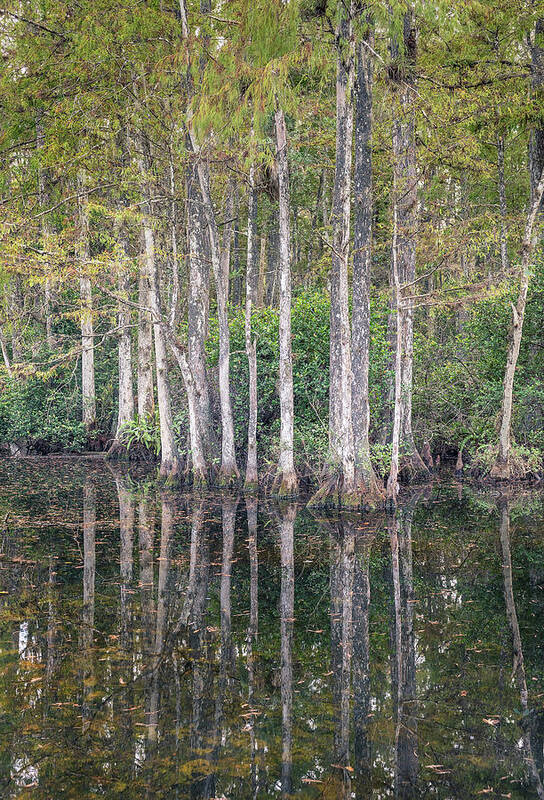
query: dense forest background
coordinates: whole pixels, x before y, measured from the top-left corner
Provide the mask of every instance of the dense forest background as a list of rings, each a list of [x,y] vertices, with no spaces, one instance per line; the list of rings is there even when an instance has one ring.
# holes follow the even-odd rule
[[[283,494],[295,494],[300,479],[319,487],[317,501],[359,506],[362,496],[379,500],[384,476],[390,475],[388,494],[394,499],[400,478],[424,478],[439,459],[502,478],[540,475],[544,447],[543,264],[539,233],[543,156],[544,6],[541,2],[328,3],[322,0],[227,2],[31,0],[6,4],[0,13],[2,72],[0,79],[0,439],[12,454],[108,448],[112,457],[160,458],[162,477],[204,483],[263,482]]]

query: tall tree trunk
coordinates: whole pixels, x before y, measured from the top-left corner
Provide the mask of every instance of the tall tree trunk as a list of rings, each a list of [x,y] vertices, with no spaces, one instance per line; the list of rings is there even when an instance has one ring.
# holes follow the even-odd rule
[[[228,256],[221,246],[219,231],[212,198],[209,165],[200,147],[192,122],[191,112],[189,113],[187,123],[188,145],[195,157],[195,162],[202,202],[202,209],[208,230],[210,254],[216,288],[217,308],[219,327],[219,387],[222,435],[221,450],[221,465],[218,478],[219,485],[228,486],[237,483],[239,476],[235,451],[234,428],[230,390],[230,335],[228,323],[228,267],[230,251],[230,239],[232,228],[232,221],[228,224],[229,232],[224,231],[223,245],[228,244]],[[185,0],[180,0],[183,36],[186,40],[190,33]],[[200,0],[200,11],[204,16],[211,12],[211,0]],[[188,94],[192,93],[191,77],[188,77]],[[202,55],[200,67],[202,72],[205,61]],[[204,36],[205,51],[208,37]]]
[[[351,184],[353,117],[352,95],[354,72],[354,58],[352,38],[352,7],[342,10],[337,32],[336,117],[336,154],[332,218],[332,257],[330,287],[330,378],[329,401],[329,457],[333,472],[310,501],[313,506],[334,504],[349,508],[357,508],[361,502],[361,496],[356,485],[352,409],[351,335],[349,320],[349,297],[348,270],[350,234]]]
[[[39,205],[42,213],[41,222],[41,243],[42,251],[47,255],[50,247],[51,231],[48,216],[46,212],[49,203],[48,182],[48,172],[44,165],[44,160],[45,137],[42,119],[43,112],[39,111],[36,122],[36,144],[40,159],[38,182]],[[51,299],[51,278],[47,273],[44,278],[44,312],[46,331],[46,341],[49,349],[53,350],[55,346],[55,339],[52,328]]]
[[[230,233],[223,236],[223,248],[221,247],[219,231],[211,194],[209,167],[199,146],[191,123],[189,121],[189,131],[191,144],[196,160],[196,164],[202,198],[203,209],[209,234],[210,252],[216,288],[217,305],[219,328],[219,387],[222,431],[221,464],[218,482],[225,487],[237,482],[239,475],[235,452],[234,429],[230,389],[230,335],[228,321],[228,279],[226,244],[230,254]],[[232,229],[232,220],[229,227]]]
[[[279,380],[280,404],[280,452],[275,486],[280,496],[292,496],[298,492],[298,480],[295,472],[293,439],[294,433],[294,410],[291,332],[291,278],[290,259],[289,182],[287,148],[287,138],[284,114],[282,108],[277,108],[275,114],[276,150],[279,184],[279,239],[280,285],[279,343],[280,349]]]
[[[240,220],[240,198],[237,183],[235,186],[233,220],[234,218],[233,229],[233,259],[230,297],[231,295],[233,305],[237,307],[241,306],[242,292],[242,280],[240,264],[240,232],[239,228]]]
[[[118,331],[118,415],[115,438],[108,453],[110,458],[125,451],[120,441],[123,426],[132,421],[134,417],[134,399],[132,365],[131,325],[132,312],[126,302],[129,298],[130,290],[130,275],[129,262],[127,254],[128,244],[124,227],[122,222],[116,227],[120,250],[120,256],[118,264],[117,292],[119,297],[117,317]]]
[[[92,294],[91,280],[88,274],[90,257],[89,223],[88,216],[88,200],[85,192],[84,179],[80,174],[77,181],[78,199],[78,251],[81,315],[81,330],[82,352],[81,365],[82,387],[82,420],[88,433],[96,424],[96,406],[94,360],[93,317]]]
[[[397,204],[395,195],[393,209],[392,271],[393,295],[393,311],[395,315],[395,324],[394,369],[393,429],[392,434],[392,450],[390,472],[388,477],[386,493],[386,500],[389,507],[396,506],[399,487],[398,482],[401,427],[402,417],[402,336],[403,322],[402,317],[403,313],[397,255]]]
[[[413,284],[416,277],[416,240],[418,220],[416,147],[415,140],[414,92],[416,55],[416,33],[413,9],[405,13],[403,20],[403,53],[401,57],[398,41],[392,41],[392,62],[390,74],[396,86],[396,96],[394,100],[393,139],[393,167],[398,226],[397,241],[397,265],[400,284]],[[412,429],[413,349],[413,309],[407,305],[402,316],[401,428],[400,441],[402,456],[401,466],[411,479],[429,477],[429,472],[415,446]],[[397,315],[397,325],[401,318]]]
[[[141,259],[138,289],[138,303],[139,307],[138,318],[137,365],[137,402],[138,416],[142,418],[154,414],[153,376],[152,355],[153,340],[151,315],[149,310],[150,306],[150,277],[148,273],[149,263],[146,257]]]
[[[371,56],[366,44],[372,44],[372,33],[366,33],[366,40],[357,42],[357,70],[355,88],[356,111],[355,115],[354,236],[352,308],[352,412],[356,481],[362,492],[366,504],[373,505],[383,496],[383,488],[378,485],[370,457],[369,431],[370,421],[369,382],[370,326],[370,299],[373,207],[372,188],[372,69]]]
[[[206,257],[206,244],[207,230],[201,219],[201,198],[198,182],[198,177],[195,165],[189,165],[186,174],[187,216],[187,232],[189,257],[188,308],[188,362],[194,383],[196,394],[195,413],[197,417],[202,439],[203,456],[207,464],[212,456],[212,419],[210,403],[210,394],[206,364],[205,342],[207,331],[207,316],[209,304],[209,268]]]
[[[146,187],[146,201],[143,207],[143,214],[142,221],[144,233],[146,269],[150,282],[149,292],[150,306],[152,312],[157,388],[157,399],[159,414],[161,445],[161,456],[160,477],[171,483],[179,480],[180,466],[178,450],[174,436],[171,397],[168,376],[168,366],[166,344],[162,321],[162,312],[160,300],[160,286],[158,266],[155,251],[154,232],[152,226],[149,192]]]
[[[176,199],[176,188],[174,162],[174,158],[171,143],[169,155],[169,168],[168,172],[170,197],[169,212],[170,238],[172,270],[172,281],[168,321],[170,326],[175,329],[180,321],[181,292],[180,275],[178,253],[178,225]]]
[[[536,245],[536,236],[533,232],[536,218],[541,204],[544,191],[544,168],[538,182],[532,193],[531,205],[527,216],[524,234],[522,242],[520,264],[521,270],[520,283],[517,302],[512,307],[513,316],[509,336],[506,365],[503,386],[503,395],[500,419],[498,451],[497,457],[490,473],[491,478],[499,480],[508,480],[514,477],[510,460],[511,438],[511,424],[513,401],[513,391],[514,379],[521,343],[524,318],[531,271],[530,261]]]
[[[246,279],[245,324],[245,347],[248,360],[249,376],[249,413],[248,428],[247,461],[245,480],[245,488],[250,490],[258,488],[257,447],[257,412],[258,408],[257,391],[257,368],[256,339],[252,337],[252,309],[256,306],[257,296],[257,195],[255,184],[255,167],[252,162],[249,172],[248,203],[247,254]]]

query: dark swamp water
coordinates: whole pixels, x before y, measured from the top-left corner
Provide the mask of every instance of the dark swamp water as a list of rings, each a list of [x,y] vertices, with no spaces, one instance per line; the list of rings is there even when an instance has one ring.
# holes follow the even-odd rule
[[[304,509],[230,497],[170,496],[92,461],[28,460],[0,462],[0,796],[8,798],[246,798],[277,797],[334,798],[488,797],[543,798],[544,688],[544,510],[542,496],[527,494],[507,499],[442,484],[414,495],[395,518],[355,516],[317,520]]]

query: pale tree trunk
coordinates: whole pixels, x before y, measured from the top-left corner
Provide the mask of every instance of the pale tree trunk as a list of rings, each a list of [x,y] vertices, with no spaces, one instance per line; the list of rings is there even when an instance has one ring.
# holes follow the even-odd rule
[[[521,273],[518,297],[516,304],[512,306],[513,315],[509,338],[506,365],[503,386],[503,396],[500,419],[498,452],[496,460],[490,472],[490,477],[499,480],[510,480],[513,476],[510,460],[511,438],[511,423],[512,415],[514,378],[520,349],[525,311],[531,271],[530,261],[536,245],[536,236],[533,232],[536,218],[541,204],[544,191],[544,168],[538,182],[533,190],[531,205],[527,217],[520,255],[520,267]]]
[[[8,351],[6,345],[6,341],[1,326],[0,328],[0,346],[5,367],[8,375],[11,380],[13,377],[13,370],[12,370]]]
[[[145,186],[146,201],[143,207],[142,221],[144,234],[146,270],[150,282],[149,291],[150,307],[152,312],[157,389],[157,398],[159,414],[161,445],[161,457],[160,476],[171,483],[179,480],[180,466],[178,450],[174,436],[171,399],[168,377],[168,366],[166,344],[163,327],[161,323],[162,313],[160,299],[160,284],[158,267],[155,250],[154,232],[152,226],[149,188]]]
[[[233,219],[233,251],[232,274],[230,281],[231,286],[230,293],[233,305],[237,307],[241,306],[241,297],[242,293],[240,267],[240,232],[239,228],[240,216],[240,197],[238,188],[238,184],[235,184]]]
[[[383,496],[383,488],[378,485],[370,457],[369,431],[370,421],[369,382],[370,326],[370,300],[373,202],[372,191],[372,70],[371,55],[366,44],[371,44],[372,36],[369,31],[365,40],[357,43],[357,70],[355,86],[356,109],[355,114],[354,225],[353,279],[352,300],[352,412],[356,481],[363,494],[365,504],[373,506]]]
[[[239,476],[235,453],[234,428],[230,390],[230,335],[228,323],[228,258],[224,251],[227,243],[230,256],[230,238],[232,231],[232,221],[228,235],[224,230],[223,243],[225,247],[221,248],[220,236],[211,192],[209,164],[205,159],[192,124],[190,113],[187,123],[188,144],[194,154],[202,202],[202,209],[208,230],[211,261],[216,287],[217,309],[219,328],[219,388],[222,432],[221,453],[221,465],[218,478],[219,486],[229,486],[237,483]],[[183,36],[186,40],[190,33],[185,0],[180,0]],[[209,0],[201,0],[200,9],[202,14],[209,14],[211,7]]]
[[[212,450],[214,442],[209,387],[206,365],[205,342],[208,330],[209,292],[209,276],[208,255],[212,248],[208,236],[208,220],[203,218],[203,194],[200,188],[201,177],[205,180],[206,174],[201,175],[195,163],[189,163],[186,172],[187,233],[189,271],[188,294],[188,362],[177,343],[174,352],[182,371],[188,396],[193,480],[196,485],[202,486],[208,483],[209,477],[208,463],[213,456]],[[185,0],[179,0],[183,40],[187,40],[190,33],[187,9]],[[188,108],[193,91],[193,81],[190,61],[188,61],[186,76],[187,103]],[[188,152],[194,152],[195,140],[189,124],[185,139]],[[214,273],[217,277],[219,266],[217,225],[216,228]],[[206,0],[200,0],[200,11],[204,14],[209,13],[211,4]],[[200,72],[204,65],[204,58],[200,57]],[[224,432],[229,430],[228,420]]]
[[[170,227],[170,236],[172,271],[172,280],[169,313],[168,314],[168,321],[170,326],[175,329],[180,321],[181,290],[178,257],[177,227],[176,187],[173,154],[171,145],[169,156],[169,163],[170,217],[169,221]]]
[[[348,271],[350,235],[351,183],[353,116],[352,96],[354,72],[354,61],[351,14],[352,8],[342,12],[337,34],[336,121],[336,154],[332,217],[332,257],[330,287],[330,378],[329,401],[329,448],[332,473],[310,501],[312,506],[335,505],[356,509],[361,504],[361,496],[356,486],[352,407],[351,335],[349,320],[349,296]]]
[[[394,350],[394,397],[392,443],[391,465],[387,483],[386,496],[387,506],[392,507],[396,506],[399,487],[398,483],[400,442],[402,413],[402,334],[403,322],[402,317],[403,313],[397,257],[397,205],[395,197],[393,210],[392,270],[394,303],[393,310],[396,316],[396,338]]]
[[[544,29],[544,18],[540,18],[536,21],[531,48],[531,79],[532,91],[539,102],[544,86],[544,49],[543,45]],[[544,113],[541,109],[538,122],[531,135],[529,153],[530,178],[532,194],[535,192],[544,166]],[[541,102],[538,108],[542,109]]]
[[[78,197],[78,253],[81,312],[82,370],[82,420],[88,433],[96,424],[96,407],[94,361],[93,318],[92,293],[91,281],[88,274],[90,257],[89,224],[88,215],[88,200],[85,192],[84,179],[80,174],[77,181]]]
[[[289,189],[287,146],[287,136],[283,109],[277,108],[275,114],[276,151],[279,185],[279,238],[280,284],[279,342],[280,348],[279,381],[280,403],[280,452],[275,486],[280,496],[292,496],[298,492],[298,482],[294,465],[294,448],[293,444],[294,422],[293,377],[291,334],[291,280],[290,257]]]
[[[256,339],[252,337],[252,309],[256,306],[257,294],[256,278],[257,268],[257,195],[255,185],[255,167],[252,162],[249,172],[248,205],[247,250],[246,285],[245,318],[245,347],[248,360],[249,376],[249,409],[247,455],[247,462],[244,488],[250,490],[258,488],[257,447],[257,368]]]
[[[197,416],[201,433],[204,459],[208,462],[212,456],[212,425],[208,376],[206,366],[205,342],[207,331],[207,315],[209,304],[209,269],[206,257],[206,245],[207,229],[201,218],[201,199],[196,168],[192,164],[187,168],[186,179],[187,209],[187,233],[189,257],[188,306],[188,363],[191,371],[196,393],[196,401],[195,412]]]
[[[107,455],[111,457],[125,451],[120,441],[123,426],[132,421],[134,417],[134,398],[132,368],[131,326],[131,310],[127,303],[130,291],[130,267],[127,255],[128,245],[122,221],[116,228],[120,249],[120,257],[117,265],[118,275],[117,281],[118,305],[117,319],[118,329],[118,417],[115,438]]]
[[[418,218],[414,98],[414,71],[416,60],[416,34],[413,11],[409,11],[404,15],[403,26],[404,54],[400,56],[398,44],[395,40],[392,45],[393,64],[390,71],[397,81],[397,95],[394,99],[393,140],[393,169],[396,193],[398,231],[397,236],[397,267],[400,284],[413,284],[416,277],[416,241]],[[410,479],[429,477],[429,472],[415,446],[412,429],[413,351],[413,308],[406,306],[402,318],[402,329],[401,422],[400,444],[402,457],[402,468],[406,469]]]
[[[223,486],[228,486],[237,482],[239,475],[235,453],[233,416],[230,392],[230,335],[228,323],[228,269],[226,269],[227,259],[225,252],[226,240],[230,251],[230,235],[224,234],[222,247],[211,193],[209,167],[199,146],[191,123],[189,123],[189,133],[192,148],[196,158],[196,164],[202,198],[203,210],[208,229],[212,267],[215,279],[219,328],[219,387],[222,431],[221,464],[218,482]]]
[[[187,396],[189,420],[189,430],[191,453],[191,466],[193,488],[202,488],[208,484],[209,475],[201,426],[201,420],[198,394],[192,372],[185,353],[170,330],[165,327],[165,336],[181,371]]]
[[[138,318],[137,365],[137,404],[138,416],[142,418],[149,415],[153,415],[154,409],[152,352],[153,342],[151,314],[149,310],[150,306],[150,277],[148,273],[149,262],[147,258],[141,258],[138,291],[138,303],[139,307]]]
[[[42,214],[41,221],[41,242],[42,250],[47,256],[50,246],[51,232],[47,213],[42,213],[46,212],[49,201],[48,188],[48,174],[43,162],[43,152],[45,145],[45,137],[42,120],[42,116],[43,112],[39,112],[36,123],[36,144],[40,157],[41,162],[39,167],[38,184],[39,203]],[[44,281],[44,311],[46,331],[46,341],[49,349],[53,350],[55,346],[55,339],[52,329],[51,300],[51,279],[49,275],[46,275]]]

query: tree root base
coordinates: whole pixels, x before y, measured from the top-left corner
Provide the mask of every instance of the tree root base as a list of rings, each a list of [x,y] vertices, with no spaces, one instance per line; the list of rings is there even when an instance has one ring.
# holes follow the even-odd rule
[[[431,472],[425,464],[417,451],[413,453],[402,457],[399,467],[399,475],[404,483],[413,484],[429,482],[431,476]]]
[[[363,492],[358,487],[348,490],[344,490],[341,476],[333,475],[326,479],[322,486],[313,495],[307,505],[309,509],[330,509],[352,511],[357,511],[364,510],[365,505]]]
[[[247,493],[254,493],[258,492],[259,487],[259,483],[257,478],[246,478],[243,487],[243,491]]]
[[[215,482],[215,486],[220,489],[231,489],[239,487],[240,477],[236,468],[226,468],[222,467],[217,476]]]
[[[181,487],[182,483],[182,478],[180,465],[178,459],[176,459],[172,462],[161,463],[158,476],[159,482],[165,489],[176,489]]]
[[[279,499],[284,500],[296,498],[299,493],[299,489],[298,480],[296,474],[294,473],[278,473],[274,481],[272,488],[272,495]]]

